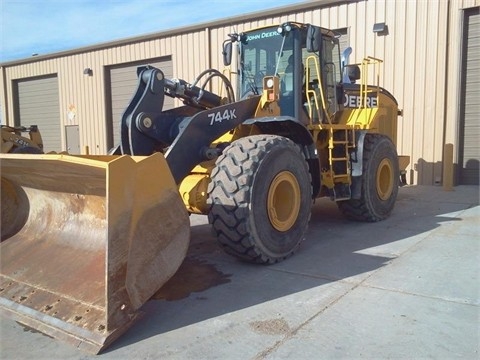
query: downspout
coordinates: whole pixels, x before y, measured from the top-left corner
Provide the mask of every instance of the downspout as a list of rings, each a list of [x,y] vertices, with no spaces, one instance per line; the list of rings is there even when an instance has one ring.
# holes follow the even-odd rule
[[[8,106],[7,99],[8,101],[7,92],[6,73],[6,69],[3,65],[2,67],[1,65],[2,88],[1,94],[2,96],[2,101],[3,105],[1,111],[1,121],[2,125],[6,125],[9,124],[7,113],[8,114],[7,108],[8,110]],[[10,124],[13,125],[15,124]]]
[[[444,102],[444,109],[442,149],[442,184],[444,181],[443,177],[445,174],[445,147],[447,143],[447,133],[449,130],[448,122],[449,88],[449,77],[451,72],[450,67],[450,56],[451,52],[450,48],[451,16],[451,0],[447,0],[447,13],[446,36],[445,68],[444,97],[443,104]],[[460,109],[460,97],[456,95],[455,113],[455,117],[451,120],[456,122],[454,135],[449,137],[455,142],[455,146],[453,150],[453,184],[454,186],[458,184],[459,170],[459,163],[460,125],[459,117]],[[461,49],[461,44],[460,47],[460,58],[458,63],[459,68],[455,69],[456,75],[461,77],[457,81],[458,86],[457,90],[460,90],[462,81],[462,77],[461,72],[463,55]],[[463,27],[463,19],[461,19],[459,26]],[[463,29],[462,31],[462,40],[463,38]]]
[[[208,53],[206,57],[207,57],[207,64],[206,69],[211,69],[212,67],[212,46],[211,41],[212,43],[211,35],[211,31],[209,27],[205,27],[205,38],[207,43],[206,46]],[[211,80],[208,85],[208,91],[213,92],[212,84]]]

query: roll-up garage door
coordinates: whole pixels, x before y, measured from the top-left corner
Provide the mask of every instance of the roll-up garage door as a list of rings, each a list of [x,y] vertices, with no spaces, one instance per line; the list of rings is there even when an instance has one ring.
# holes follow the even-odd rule
[[[463,63],[463,69],[462,73],[464,73],[462,94],[464,95],[462,100],[463,136],[463,145],[460,154],[462,164],[460,176],[460,184],[464,184],[479,185],[480,159],[480,97],[479,93],[480,85],[480,8],[465,10],[465,21]]]
[[[61,127],[60,120],[59,97],[58,83],[57,76],[50,76],[42,78],[17,80],[15,84],[16,92],[16,104],[15,125],[27,126],[34,125],[38,125],[43,140],[45,152],[53,151],[58,152],[62,151]]]
[[[121,117],[127,106],[131,100],[137,88],[137,66],[150,65],[162,70],[166,78],[171,79],[173,75],[172,59],[169,57],[167,58],[146,60],[141,62],[131,63],[114,66],[109,69],[111,98],[111,119],[110,128],[111,132],[109,144],[109,148],[115,146],[120,143],[120,125]],[[174,108],[174,103],[173,99],[169,97],[165,97],[163,110]]]

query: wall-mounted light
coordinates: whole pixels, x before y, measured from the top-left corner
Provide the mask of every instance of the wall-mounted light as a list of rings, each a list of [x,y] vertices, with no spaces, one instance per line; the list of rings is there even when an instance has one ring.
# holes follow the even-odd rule
[[[90,68],[85,68],[83,72],[84,75],[88,76],[92,76],[93,74],[93,70]]]
[[[373,32],[380,36],[388,35],[388,25],[385,24],[387,23],[375,23],[373,27]]]

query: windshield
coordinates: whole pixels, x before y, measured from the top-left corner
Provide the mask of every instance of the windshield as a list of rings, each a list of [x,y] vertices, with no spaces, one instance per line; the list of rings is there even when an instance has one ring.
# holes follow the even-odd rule
[[[341,80],[341,72],[338,41],[328,30],[323,30],[318,50],[309,52],[306,47],[307,43],[307,27],[290,26],[290,24],[282,25],[283,32],[279,33],[274,26],[240,34],[239,65],[239,83],[238,94],[240,99],[253,95],[257,95],[263,93],[263,77],[268,76],[279,76],[279,105],[282,115],[300,118],[305,115],[304,109],[308,109],[308,116],[314,116],[313,110],[314,106],[318,118],[324,115],[318,108],[318,104],[322,103],[325,112],[330,116],[338,111],[339,96],[337,92],[337,85]]]
[[[276,27],[271,27],[258,30],[243,34],[240,58],[240,73],[241,77],[240,86],[240,93],[242,97],[250,93],[259,94],[262,92],[262,80],[264,76],[269,76],[276,75],[282,78],[286,72],[290,57],[293,55],[293,34],[288,33],[284,36],[278,33]]]

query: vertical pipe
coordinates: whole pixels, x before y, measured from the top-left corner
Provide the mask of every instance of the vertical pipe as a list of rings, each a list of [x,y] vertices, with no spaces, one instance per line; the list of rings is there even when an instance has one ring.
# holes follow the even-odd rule
[[[443,189],[446,191],[452,191],[453,189],[453,144],[449,143],[444,145],[444,150],[443,173]]]
[[[0,115],[0,119],[1,119],[0,123],[3,125],[7,125],[14,126],[13,118],[12,120],[9,119],[8,112],[8,102],[7,89],[6,70],[5,66],[0,66],[1,72],[1,84],[2,88],[0,92],[0,93],[3,99],[3,106],[0,110],[2,112]]]

